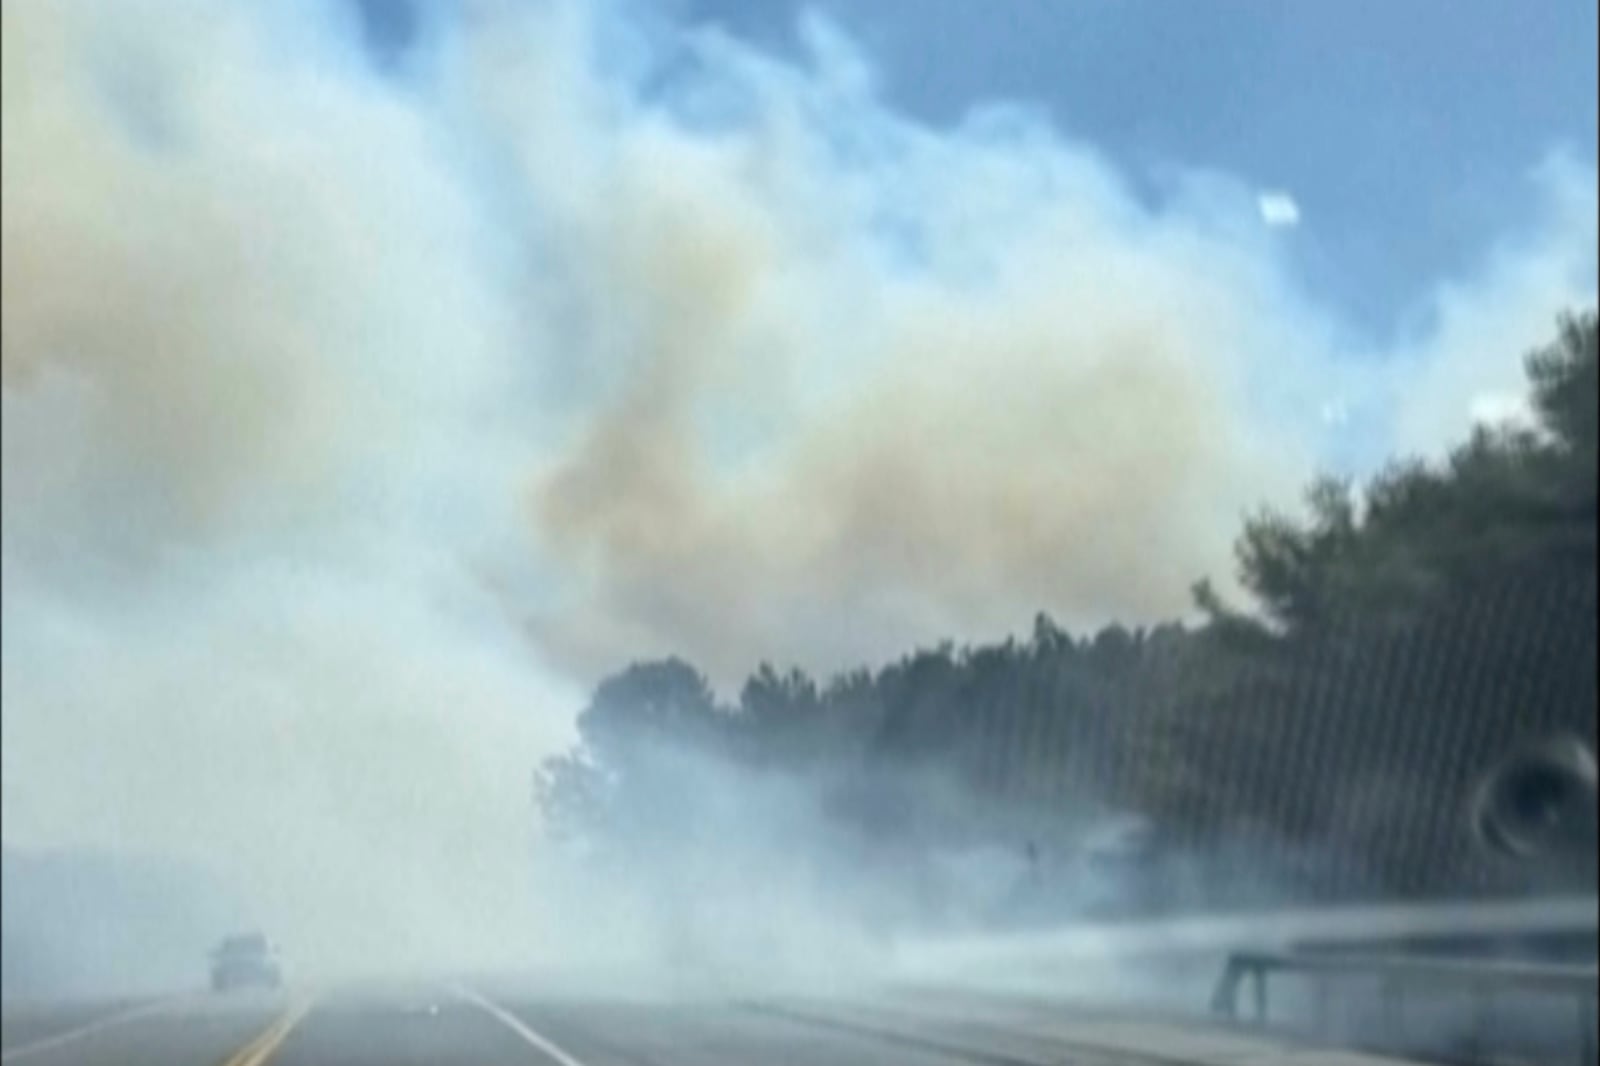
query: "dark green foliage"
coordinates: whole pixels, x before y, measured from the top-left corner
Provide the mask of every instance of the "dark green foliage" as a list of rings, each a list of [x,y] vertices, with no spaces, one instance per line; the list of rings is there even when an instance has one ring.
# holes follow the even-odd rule
[[[583,742],[601,762],[620,767],[635,761],[654,747],[666,743],[697,745],[707,742],[717,732],[718,714],[709,684],[703,675],[679,659],[633,665],[602,682],[577,722]]]
[[[1169,854],[1215,855],[1246,838],[1282,859],[1271,873],[1280,888],[1308,897],[1506,892],[1546,886],[1544,875],[1492,859],[1471,838],[1462,812],[1475,778],[1516,743],[1560,729],[1594,737],[1596,716],[1596,314],[1563,318],[1555,341],[1527,358],[1534,426],[1478,430],[1438,465],[1399,459],[1363,487],[1325,477],[1308,488],[1304,519],[1268,510],[1248,518],[1236,547],[1240,581],[1254,603],[1233,607],[1204,579],[1192,590],[1203,624],[1134,630],[1116,624],[1079,639],[1040,613],[1029,640],[962,649],[947,645],[915,652],[873,674],[858,670],[821,685],[799,671],[760,666],[731,708],[718,708],[703,678],[679,661],[633,666],[602,684],[580,720],[585,754],[552,762],[541,777],[540,803],[551,826],[600,837],[612,832],[641,752],[679,745],[759,773],[805,780],[821,817],[844,834],[923,848],[989,839],[1038,850],[1070,846],[1076,832],[1107,811],[1136,811],[1150,819]],[[1560,875],[1594,887],[1594,865]],[[1225,877],[1208,889],[1229,897]]]

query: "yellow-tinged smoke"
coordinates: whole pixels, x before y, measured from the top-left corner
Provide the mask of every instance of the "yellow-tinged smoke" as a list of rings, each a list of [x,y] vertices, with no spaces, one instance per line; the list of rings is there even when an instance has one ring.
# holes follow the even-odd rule
[[[1334,315],[1295,291],[1244,182],[1229,196],[1143,207],[1104,158],[1032,118],[996,111],[940,131],[900,118],[874,95],[866,61],[830,39],[804,64],[775,61],[738,42],[687,30],[671,42],[692,58],[689,88],[657,93],[601,61],[596,29],[618,30],[586,3],[475,4],[435,42],[426,78],[387,81],[366,67],[352,38],[299,4],[3,0],[4,780],[7,836],[197,853],[258,887],[289,926],[322,931],[374,868],[397,874],[360,956],[394,929],[439,928],[460,944],[460,899],[494,909],[518,875],[528,767],[567,740],[580,686],[630,659],[676,652],[730,683],[763,657],[825,670],[894,655],[916,642],[996,636],[1044,609],[1073,624],[1161,619],[1184,610],[1191,580],[1226,577],[1241,512],[1290,495],[1343,431],[1318,412],[1355,412],[1364,431],[1426,447],[1454,438],[1478,395],[1516,387],[1521,349],[1541,339],[1561,306],[1593,300],[1593,171],[1547,169],[1548,222],[1439,298],[1440,336],[1351,362]],[[1452,357],[1463,337],[1493,338],[1493,356]],[[319,873],[325,907],[305,904],[305,871]]]

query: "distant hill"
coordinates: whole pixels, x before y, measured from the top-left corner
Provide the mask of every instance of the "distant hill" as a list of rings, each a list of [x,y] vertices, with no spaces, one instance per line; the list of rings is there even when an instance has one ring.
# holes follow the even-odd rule
[[[5,999],[68,998],[149,994],[191,987],[204,979],[205,953],[220,935],[240,925],[240,911],[220,885],[200,870],[168,858],[83,851],[28,850],[0,847],[0,993]]]

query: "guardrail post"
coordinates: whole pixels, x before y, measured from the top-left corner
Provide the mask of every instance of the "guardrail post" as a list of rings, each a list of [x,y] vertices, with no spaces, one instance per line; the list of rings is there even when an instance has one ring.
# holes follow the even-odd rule
[[[1501,990],[1524,990],[1554,997],[1557,1004],[1575,995],[1578,1008],[1576,1042],[1584,1066],[1600,1065],[1600,998],[1597,994],[1597,974],[1595,968],[1572,965],[1386,957],[1325,956],[1241,951],[1230,955],[1212,994],[1212,1012],[1235,1022],[1243,1021],[1241,982],[1250,981],[1253,1016],[1247,1024],[1265,1027],[1269,1022],[1268,981],[1272,971],[1305,974],[1313,979],[1315,1022],[1321,1036],[1330,1034],[1332,981],[1339,977],[1377,977],[1381,1036],[1394,1051],[1405,1041],[1405,1001],[1414,983],[1426,989],[1454,988],[1475,1007],[1473,1037],[1478,1055],[1486,1054],[1496,1035],[1493,1024]]]
[[[1401,1027],[1401,1016],[1400,983],[1392,977],[1386,977],[1381,981],[1382,1015],[1386,1040],[1391,1047],[1398,1043]]]
[[[1597,1043],[1597,1013],[1600,1009],[1592,993],[1581,996],[1579,1001],[1581,1014],[1580,1023],[1581,1036],[1579,1062],[1580,1066],[1591,1066],[1600,1060],[1600,1048]]]
[[[1491,1042],[1492,1023],[1494,1000],[1492,988],[1483,982],[1473,986],[1474,1014],[1474,1043],[1472,1049],[1473,1054],[1480,1057],[1488,1055]]]
[[[1212,1001],[1212,1011],[1231,1021],[1237,1020],[1238,1012],[1237,1000],[1241,969],[1237,958],[1230,956],[1213,992]]]

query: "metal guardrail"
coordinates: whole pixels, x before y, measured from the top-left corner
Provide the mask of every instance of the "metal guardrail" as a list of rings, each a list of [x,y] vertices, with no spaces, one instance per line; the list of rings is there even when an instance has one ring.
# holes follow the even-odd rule
[[[1327,1031],[1331,981],[1337,978],[1377,979],[1380,988],[1384,1037],[1392,1042],[1400,1038],[1406,991],[1422,988],[1432,990],[1454,986],[1467,992],[1482,1008],[1479,1017],[1485,1017],[1496,994],[1513,991],[1532,992],[1573,1000],[1577,1008],[1579,1065],[1590,1066],[1597,1062],[1597,995],[1600,991],[1600,971],[1591,966],[1385,956],[1244,951],[1231,954],[1212,994],[1212,1012],[1231,1021],[1240,1021],[1239,998],[1245,984],[1250,984],[1254,1024],[1265,1025],[1269,1019],[1268,979],[1272,974],[1291,973],[1307,976],[1314,984],[1315,1023],[1320,1034]]]

